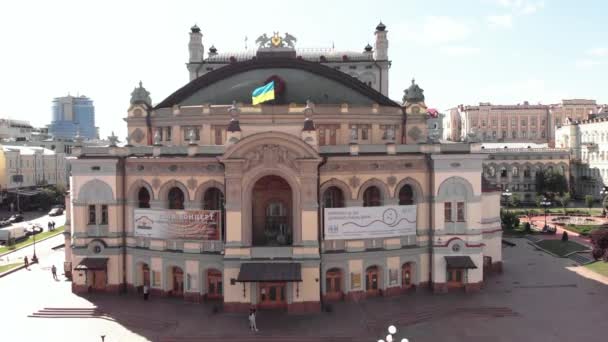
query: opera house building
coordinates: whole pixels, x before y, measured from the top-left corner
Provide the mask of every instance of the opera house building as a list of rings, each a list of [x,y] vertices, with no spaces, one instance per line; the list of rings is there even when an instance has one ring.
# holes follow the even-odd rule
[[[132,94],[126,118],[129,138],[121,144],[113,136],[108,147],[80,146],[74,149],[66,231],[66,270],[71,271],[74,293],[140,291],[147,284],[152,296],[177,296],[189,301],[220,301],[226,311],[243,311],[252,306],[294,312],[313,312],[329,301],[358,300],[374,296],[410,295],[416,291],[450,292],[480,290],[489,273],[501,270],[500,192],[482,183],[482,161],[486,156],[477,144],[441,142],[441,113],[426,107],[423,91],[413,80],[399,102],[388,98],[389,70],[387,28],[380,23],[375,31],[375,44],[358,51],[296,49],[293,35],[260,35],[255,50],[223,54],[214,47],[204,51],[201,30],[195,26],[190,33],[188,72],[191,81],[154,106],[147,90],[140,84]],[[252,105],[254,90],[269,85],[271,99]]]

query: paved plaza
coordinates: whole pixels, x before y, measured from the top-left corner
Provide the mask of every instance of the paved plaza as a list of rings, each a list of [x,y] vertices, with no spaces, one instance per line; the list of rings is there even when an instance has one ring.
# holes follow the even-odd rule
[[[608,286],[581,276],[572,271],[573,262],[568,259],[560,259],[536,250],[523,239],[513,239],[517,246],[504,249],[504,273],[489,278],[484,289],[478,294],[451,293],[446,295],[433,295],[424,290],[406,296],[374,299],[367,301],[333,304],[333,312],[310,315],[291,315],[275,312],[261,312],[258,317],[259,333],[253,334],[248,331],[247,317],[241,314],[213,313],[213,305],[188,303],[176,299],[154,298],[147,302],[134,295],[89,295],[83,298],[70,293],[70,284],[62,276],[58,282],[52,279],[50,268],[52,263],[62,270],[63,250],[58,250],[27,271],[22,270],[0,279],[0,291],[3,295],[0,314],[4,329],[0,335],[6,341],[101,341],[100,335],[105,335],[105,341],[263,341],[376,341],[387,334],[386,328],[393,323],[398,329],[396,337],[405,337],[414,342],[431,341],[605,341],[600,323],[605,321],[608,304]]]

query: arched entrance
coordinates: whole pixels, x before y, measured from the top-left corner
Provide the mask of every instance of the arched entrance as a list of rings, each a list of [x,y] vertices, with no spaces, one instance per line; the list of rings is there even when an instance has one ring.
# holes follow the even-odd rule
[[[402,288],[406,290],[414,287],[413,279],[414,275],[415,267],[414,269],[414,264],[410,262],[409,262],[402,265]]]
[[[342,280],[343,282],[343,273],[341,269],[337,268],[333,268],[328,270],[326,274],[326,299],[333,300],[341,300],[343,297]]]
[[[223,299],[223,285],[222,276],[221,272],[215,269],[208,269],[207,272],[207,292],[206,299]]]
[[[380,295],[380,283],[381,275],[380,268],[374,265],[367,268],[366,271],[366,296],[376,296]]]
[[[150,287],[150,269],[148,264],[146,263],[140,263],[138,269],[139,275],[137,287],[138,287],[138,291],[142,290],[143,286],[148,285],[146,286]]]
[[[252,202],[252,242],[254,246],[274,246],[291,245],[293,240],[292,189],[283,178],[273,175],[263,177],[256,182],[253,188],[251,200]]]
[[[183,270],[179,267],[175,266],[171,268],[170,277],[170,288],[169,292],[171,296],[179,297],[183,296]]]

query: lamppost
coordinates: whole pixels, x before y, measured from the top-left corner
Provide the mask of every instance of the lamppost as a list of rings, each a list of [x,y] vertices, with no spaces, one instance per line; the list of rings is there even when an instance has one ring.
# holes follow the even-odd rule
[[[513,192],[512,194],[508,188],[502,193],[502,195],[505,199],[506,206],[507,208],[507,212],[508,214],[509,203],[510,199],[513,194]]]
[[[543,197],[541,202],[540,203],[544,208],[545,223],[543,229],[544,232],[547,228],[547,209],[550,205],[551,207],[551,201],[550,201],[545,197]]]
[[[600,194],[602,197],[602,212],[606,217],[606,203],[608,199],[608,186],[604,186],[602,190],[601,189]]]

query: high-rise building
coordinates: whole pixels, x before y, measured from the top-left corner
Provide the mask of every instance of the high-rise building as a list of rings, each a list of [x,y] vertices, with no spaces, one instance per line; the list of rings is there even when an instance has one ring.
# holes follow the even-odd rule
[[[95,116],[93,101],[84,95],[76,97],[68,95],[69,96],[55,98],[53,101],[53,116],[51,124],[49,126],[49,132],[52,137],[59,138],[73,138],[79,135],[86,139],[92,139],[96,138]]]

